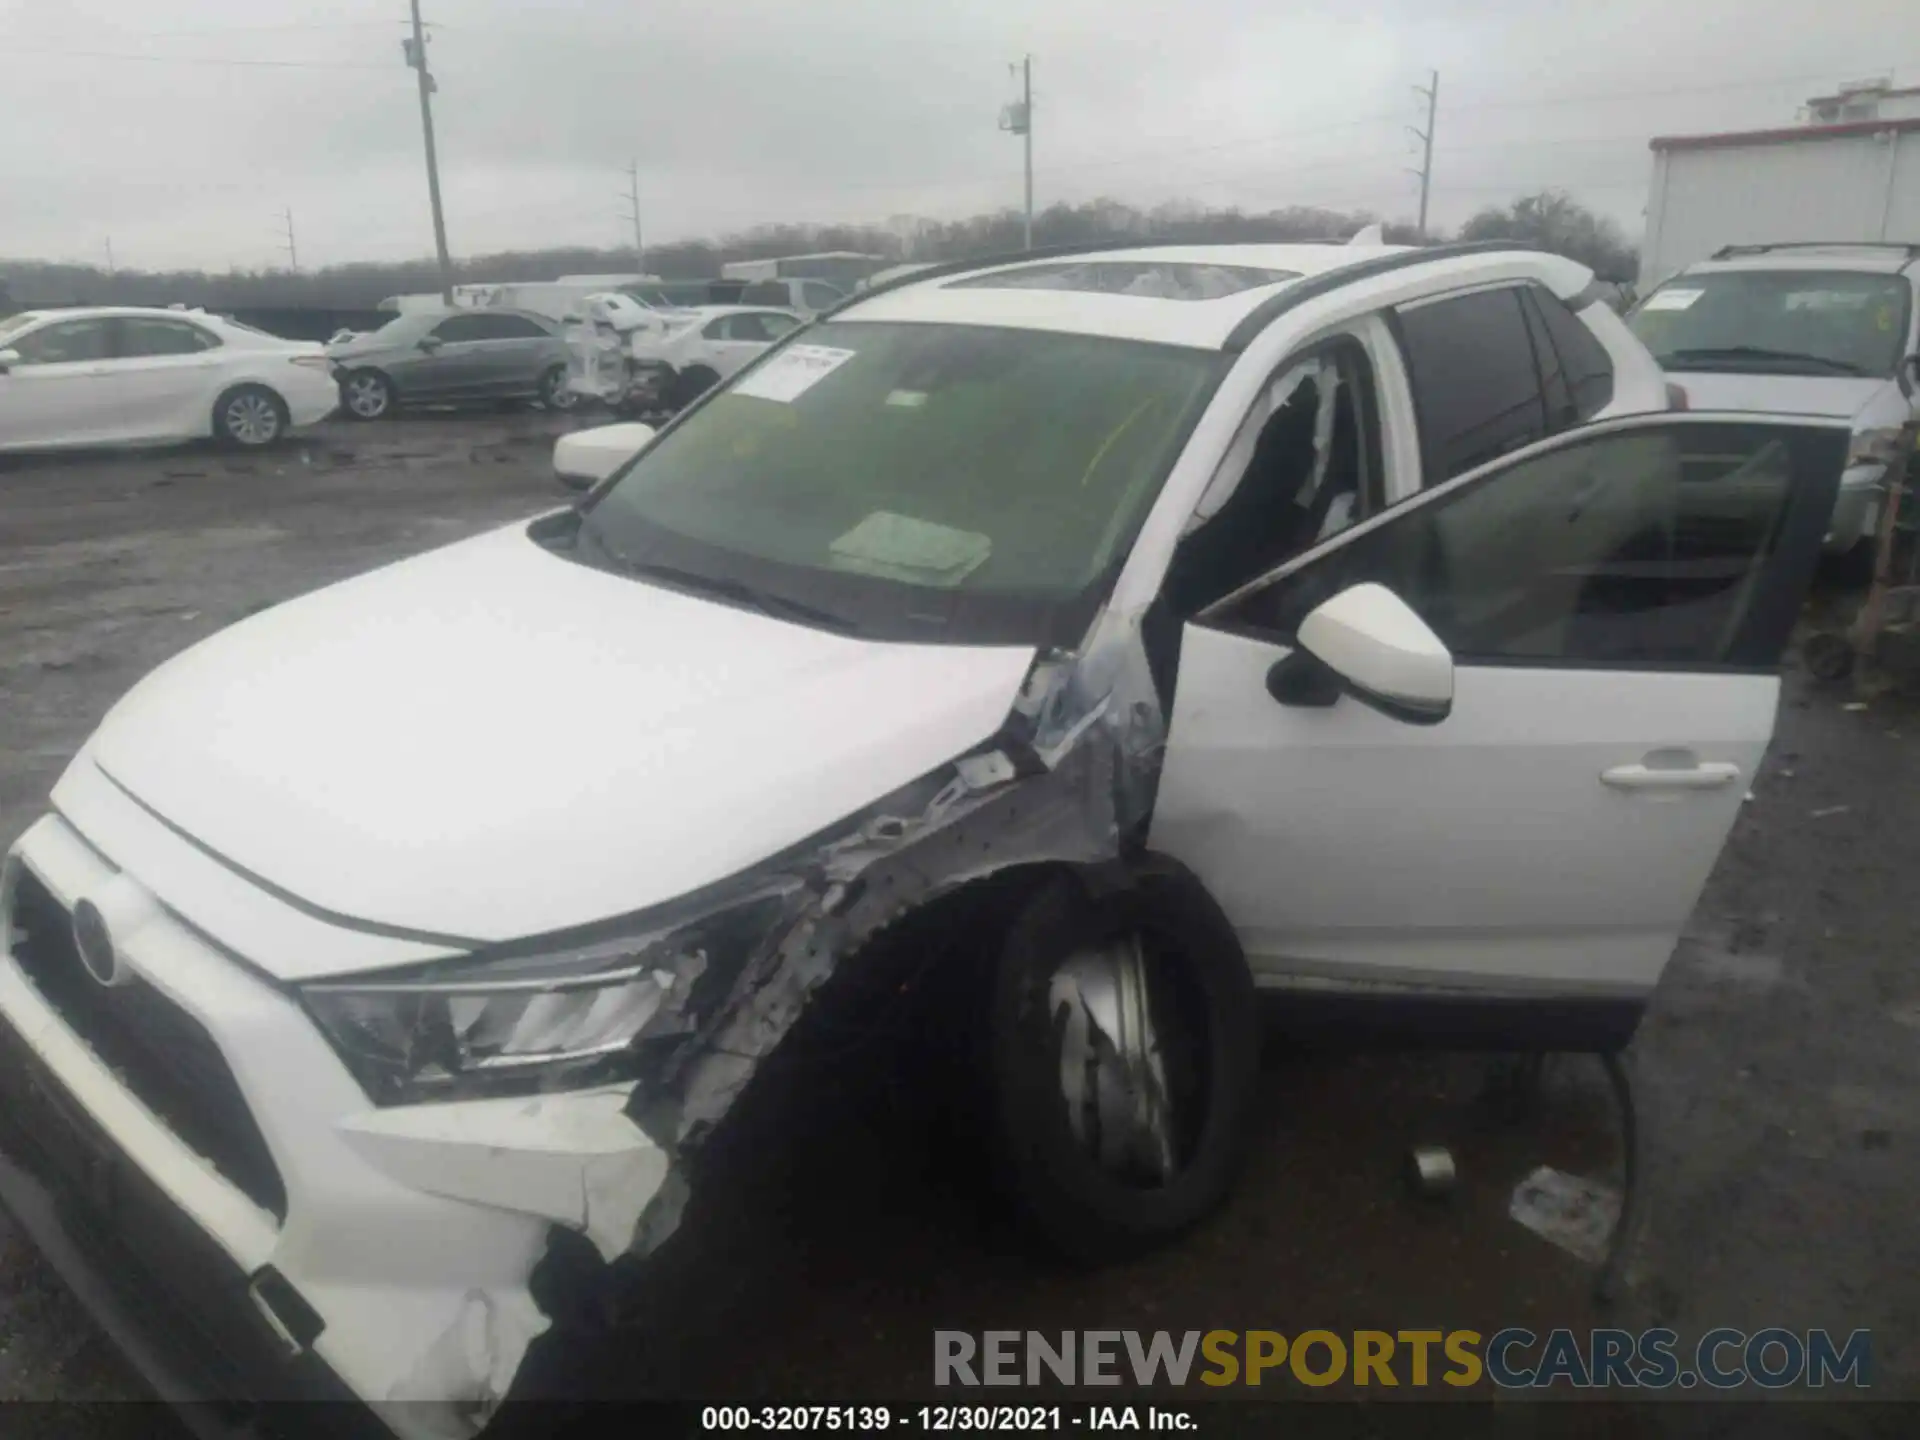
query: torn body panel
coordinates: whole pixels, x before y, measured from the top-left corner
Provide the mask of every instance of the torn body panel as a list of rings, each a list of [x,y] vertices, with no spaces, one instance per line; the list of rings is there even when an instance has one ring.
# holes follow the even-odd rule
[[[1139,616],[1108,611],[1096,623],[1081,653],[1038,658],[999,738],[871,808],[856,824],[760,878],[771,885],[775,874],[792,879],[787,912],[689,1042],[635,1095],[639,1121],[669,1153],[697,1146],[726,1115],[761,1065],[789,1035],[815,992],[891,927],[929,903],[1016,868],[1064,864],[1089,868],[1117,860],[1145,830],[1165,741],[1165,705],[1155,686]],[[634,1249],[641,1254],[665,1238],[671,1227],[649,1225]]]

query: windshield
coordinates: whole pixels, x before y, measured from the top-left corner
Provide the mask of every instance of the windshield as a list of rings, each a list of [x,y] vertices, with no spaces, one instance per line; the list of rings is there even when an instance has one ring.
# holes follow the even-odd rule
[[[1225,365],[1217,352],[1042,331],[845,321],[811,326],[804,340],[776,351],[651,446],[586,512],[583,547],[640,570],[653,566],[774,594],[789,612],[803,606],[847,630],[877,638],[976,644],[1076,644]]]
[[[1854,271],[1734,270],[1681,275],[1652,293],[1629,318],[1630,327],[1664,367],[1679,370],[1889,377],[1906,349],[1911,291],[1904,276]]]

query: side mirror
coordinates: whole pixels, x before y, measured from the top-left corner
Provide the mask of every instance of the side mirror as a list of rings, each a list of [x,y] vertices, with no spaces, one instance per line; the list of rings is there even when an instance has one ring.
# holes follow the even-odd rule
[[[655,435],[653,427],[637,422],[627,422],[572,432],[561,437],[555,443],[553,458],[555,477],[570,489],[585,490],[607,478],[639,452]]]
[[[18,351],[12,348],[0,349],[0,375],[8,372],[15,366],[21,363],[21,357]]]
[[[1266,685],[1276,700],[1289,705],[1326,706],[1345,693],[1397,720],[1419,724],[1437,724],[1450,714],[1453,696],[1453,659],[1443,643],[1407,604],[1385,586],[1366,582],[1344,590],[1311,611],[1298,627],[1297,649],[1270,669]]]
[[[421,337],[417,343],[417,348],[423,352],[430,354],[442,347],[444,342],[438,337],[433,335],[426,335]]]
[[[1911,401],[1920,390],[1920,351],[1904,358],[1896,372],[1896,376],[1902,392]],[[0,356],[0,363],[4,363],[4,356]]]

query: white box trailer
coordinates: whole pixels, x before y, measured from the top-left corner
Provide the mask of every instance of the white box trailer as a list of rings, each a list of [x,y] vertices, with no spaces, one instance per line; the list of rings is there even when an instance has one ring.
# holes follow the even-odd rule
[[[1764,131],[1654,139],[1653,172],[1639,276],[1639,293],[1728,245],[1787,242],[1920,242],[1920,118],[1884,118],[1844,124],[1800,126]]]

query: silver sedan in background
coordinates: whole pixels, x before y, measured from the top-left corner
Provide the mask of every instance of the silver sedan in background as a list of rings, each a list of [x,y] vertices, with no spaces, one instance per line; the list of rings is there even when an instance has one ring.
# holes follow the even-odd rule
[[[327,348],[347,415],[372,421],[390,415],[401,404],[452,404],[478,400],[535,399],[552,409],[571,409],[577,399],[566,387],[567,350],[555,322],[526,310],[490,308],[423,310],[401,315],[374,332],[339,341]]]

